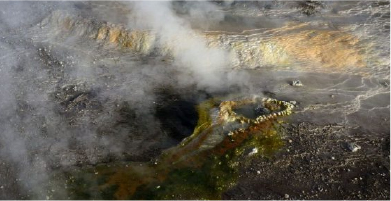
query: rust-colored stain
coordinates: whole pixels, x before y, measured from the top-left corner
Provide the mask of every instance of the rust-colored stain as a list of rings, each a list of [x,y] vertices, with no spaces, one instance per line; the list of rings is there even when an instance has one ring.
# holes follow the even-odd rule
[[[182,168],[189,167],[194,168],[201,167],[204,163],[211,155],[219,157],[227,153],[228,151],[238,147],[250,136],[256,133],[263,133],[267,134],[273,125],[273,121],[278,117],[290,114],[293,107],[290,103],[273,99],[262,99],[257,98],[253,99],[247,99],[236,101],[223,101],[219,107],[220,110],[217,124],[211,125],[202,131],[193,138],[187,144],[174,147],[164,152],[158,159],[158,163],[154,164],[136,164],[126,167],[118,167],[100,171],[100,174],[107,178],[105,183],[99,187],[102,191],[113,186],[118,186],[113,196],[117,199],[130,199],[140,186],[152,183],[163,182],[172,170]],[[236,114],[233,110],[238,107],[248,104],[256,103],[262,101],[265,106],[273,112],[269,114],[261,116],[255,119],[248,119],[242,115]],[[219,135],[223,133],[213,133],[220,127],[230,122],[234,122],[238,124],[244,125],[243,128],[231,131],[233,134],[225,136],[221,141],[214,142],[209,149],[200,149],[206,142],[210,135]]]

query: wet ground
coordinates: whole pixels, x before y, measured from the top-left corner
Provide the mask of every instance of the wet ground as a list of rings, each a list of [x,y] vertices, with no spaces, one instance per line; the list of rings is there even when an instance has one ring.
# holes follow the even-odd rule
[[[177,14],[190,21],[190,26],[200,32],[217,35],[224,48],[232,48],[245,58],[237,66],[219,71],[226,83],[212,89],[199,87],[196,83],[186,82],[190,77],[169,57],[159,55],[159,51],[144,55],[125,48],[110,36],[107,40],[100,41],[90,35],[106,21],[133,31],[128,15],[132,8],[119,2],[69,2],[57,3],[21,2],[17,3],[1,2],[0,45],[0,91],[2,95],[0,102],[0,129],[0,199],[33,199],[70,198],[65,186],[51,177],[60,171],[75,171],[113,164],[142,164],[150,162],[159,157],[162,151],[175,146],[192,133],[201,117],[197,105],[214,97],[226,97],[259,95],[285,101],[296,101],[294,114],[281,118],[283,122],[279,131],[283,146],[272,155],[249,156],[248,152],[237,157],[236,174],[217,174],[224,179],[215,181],[235,182],[221,193],[221,199],[390,199],[390,110],[389,45],[389,2],[350,2],[298,3],[294,2],[238,2],[228,5],[216,3],[218,10],[213,7],[208,17],[219,19],[200,23],[204,18],[191,9],[197,5],[187,6],[179,2],[173,3]],[[318,42],[301,43],[304,31],[313,30],[330,31],[326,38],[336,43],[335,49],[325,43],[326,48],[307,46]],[[266,41],[265,48],[261,49],[262,57],[255,66],[249,58],[259,58],[253,53],[234,47],[233,42],[248,44],[247,37],[256,41]],[[74,28],[64,29],[53,25],[63,22],[62,18],[50,17],[58,10],[75,20]],[[265,58],[281,59],[267,55],[286,55],[287,51],[293,55],[280,62],[266,62]],[[259,114],[250,107],[238,111],[250,117]],[[303,86],[292,86],[297,79]],[[88,192],[89,187],[85,185],[82,191]],[[278,52],[263,53],[269,50],[278,50]],[[203,198],[194,194],[192,199]],[[98,194],[96,198],[108,198]],[[309,22],[303,29],[299,26]],[[349,34],[340,38],[340,33]],[[212,8],[199,6],[203,10]],[[43,184],[49,184],[50,188],[45,188]],[[300,46],[296,48],[289,41]],[[142,199],[143,192],[137,192]],[[283,32],[293,27],[293,31]],[[273,39],[276,34],[281,38]]]

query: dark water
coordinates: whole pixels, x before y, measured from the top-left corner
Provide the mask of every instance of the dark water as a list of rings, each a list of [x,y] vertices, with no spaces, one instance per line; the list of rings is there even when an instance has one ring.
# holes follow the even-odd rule
[[[256,104],[248,104],[235,109],[234,110],[237,114],[242,115],[247,118],[254,119],[255,119],[261,115],[266,115],[270,114],[270,110],[266,108],[262,105]]]

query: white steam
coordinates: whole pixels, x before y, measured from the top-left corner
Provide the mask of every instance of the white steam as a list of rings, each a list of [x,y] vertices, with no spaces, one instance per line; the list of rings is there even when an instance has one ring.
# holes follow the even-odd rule
[[[229,52],[219,48],[208,47],[206,40],[202,38],[200,33],[192,29],[190,23],[184,19],[176,15],[172,7],[172,3],[167,1],[160,1],[158,2],[131,2],[131,6],[134,16],[137,22],[136,24],[142,24],[145,28],[150,29],[158,36],[159,40],[158,45],[163,49],[169,49],[174,59],[174,64],[183,69],[179,69],[184,72],[179,79],[180,83],[194,82],[200,87],[216,87],[223,84],[222,73],[224,69],[228,69],[231,63],[229,60]],[[205,1],[202,5],[191,9],[190,14],[199,18],[207,11],[209,14],[216,6]],[[222,17],[216,17],[220,20]]]
[[[172,7],[172,2],[130,2],[130,25],[151,30],[158,37],[157,48],[170,53],[173,60],[165,64],[154,64],[155,58],[147,58],[147,63],[128,52],[123,52],[115,48],[97,45],[97,41],[89,40],[79,32],[66,33],[58,27],[40,22],[57,10],[66,10],[73,15],[78,15],[79,9],[88,17],[89,4],[62,2],[43,3],[39,2],[0,2],[3,11],[0,15],[0,131],[0,199],[34,199],[67,198],[65,187],[54,183],[52,176],[54,171],[79,165],[94,164],[112,159],[116,160],[123,159],[136,160],[141,157],[145,160],[152,156],[143,153],[156,149],[169,140],[155,116],[156,98],[156,89],[173,87],[179,89],[193,85],[210,91],[235,84],[244,85],[246,74],[226,73],[230,66],[229,52],[222,49],[208,47],[206,40],[196,31],[191,28],[189,21],[177,15]],[[189,8],[188,17],[214,24],[224,18],[220,15],[214,14],[215,5],[206,2]],[[74,26],[83,26],[83,22]]]

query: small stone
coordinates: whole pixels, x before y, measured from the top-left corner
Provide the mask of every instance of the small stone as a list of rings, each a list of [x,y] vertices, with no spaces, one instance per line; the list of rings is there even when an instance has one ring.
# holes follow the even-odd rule
[[[290,139],[287,141],[290,143],[292,143],[292,140]]]
[[[289,198],[289,194],[285,194],[284,198],[287,199]]]
[[[158,189],[161,187],[159,186],[155,187]]]
[[[299,80],[296,80],[292,81],[291,85],[294,86],[299,87],[303,86],[302,82]]]
[[[335,157],[332,156],[331,159],[334,160],[335,160]]]
[[[357,145],[359,144],[353,143],[347,143],[347,147],[349,151],[354,152],[359,151],[357,150],[361,149],[361,146]]]
[[[329,96],[332,98],[336,97],[332,94],[332,95]]]
[[[297,101],[289,101],[289,103],[293,105],[293,106],[297,105]]]
[[[258,174],[262,173],[258,170],[257,173]]]
[[[251,156],[257,153],[258,153],[258,149],[257,148],[253,148],[249,154],[247,155]]]

